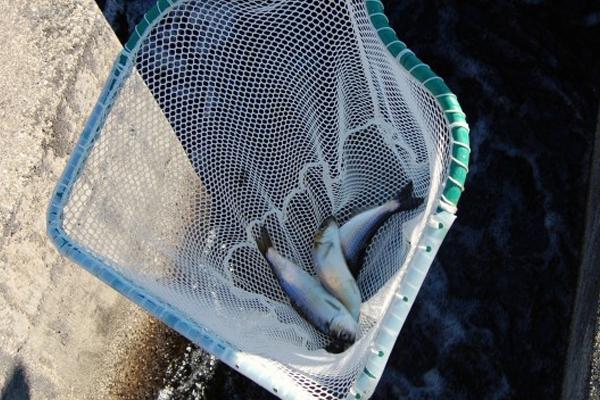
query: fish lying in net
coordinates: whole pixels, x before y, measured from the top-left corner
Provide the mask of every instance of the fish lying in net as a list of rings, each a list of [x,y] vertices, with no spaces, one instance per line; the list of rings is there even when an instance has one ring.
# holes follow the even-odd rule
[[[256,240],[258,248],[270,265],[282,288],[289,298],[294,308],[309,322],[317,329],[344,344],[349,345],[355,342],[358,332],[358,325],[356,321],[342,303],[328,292],[316,278],[310,275],[297,265],[280,254],[275,248],[265,227],[261,229],[260,237]]]
[[[358,276],[366,248],[377,231],[391,216],[399,212],[412,210],[420,206],[424,200],[422,197],[414,197],[413,189],[413,182],[409,181],[398,193],[395,197],[381,205],[367,210],[357,214],[340,227],[340,239],[342,250],[351,273],[354,277]]]
[[[358,321],[362,299],[358,286],[348,267],[342,251],[338,224],[334,217],[329,217],[323,221],[315,236],[312,254],[313,265],[318,276],[325,289],[339,300],[348,310],[354,319]]]

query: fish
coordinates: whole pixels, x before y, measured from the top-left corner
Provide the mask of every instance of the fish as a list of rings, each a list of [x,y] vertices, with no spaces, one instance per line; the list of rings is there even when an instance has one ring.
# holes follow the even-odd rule
[[[335,297],[348,309],[354,320],[358,321],[362,302],[361,294],[357,284],[349,269],[341,248],[339,226],[335,218],[332,215],[323,221],[318,230],[314,239],[312,255],[313,263],[316,273],[326,290]]]
[[[375,234],[384,223],[393,215],[399,212],[412,210],[420,206],[425,199],[421,197],[414,197],[413,181],[409,181],[398,193],[395,197],[381,205],[367,210],[357,214],[351,218],[341,226],[339,230],[341,247],[351,273],[356,278],[360,271],[360,267],[366,249]]]
[[[260,237],[256,239],[257,247],[270,266],[295,310],[318,330],[345,345],[350,345],[355,342],[358,334],[358,325],[343,304],[326,290],[316,277],[309,274],[296,264],[279,253],[274,247],[266,227],[261,227]]]

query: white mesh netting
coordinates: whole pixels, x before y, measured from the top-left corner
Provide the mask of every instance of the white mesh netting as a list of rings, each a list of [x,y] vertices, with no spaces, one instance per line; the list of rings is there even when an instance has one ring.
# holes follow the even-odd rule
[[[437,207],[447,174],[451,138],[444,112],[424,86],[406,73],[383,45],[371,23],[362,0],[218,1],[179,1],[142,34],[131,55],[132,70],[124,69],[121,91],[115,90],[99,135],[64,210],[64,226],[68,235],[134,284],[165,302],[233,348],[257,358],[263,367],[282,371],[314,397],[343,398],[364,366],[366,354],[430,215]],[[373,238],[357,281],[364,301],[360,318],[360,334],[356,343],[340,355],[322,350],[331,341],[296,313],[253,240],[265,223],[278,250],[313,275],[310,252],[316,229],[326,216],[335,215],[342,224],[356,211],[384,203],[409,181],[413,181],[416,195],[426,199],[420,208],[393,216]]]

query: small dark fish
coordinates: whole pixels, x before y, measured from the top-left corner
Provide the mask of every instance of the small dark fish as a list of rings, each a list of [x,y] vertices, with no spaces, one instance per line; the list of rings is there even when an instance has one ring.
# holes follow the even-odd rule
[[[262,227],[260,237],[256,240],[258,248],[265,258],[277,277],[282,288],[289,297],[294,308],[309,322],[319,330],[345,344],[351,344],[355,342],[359,326],[342,303],[329,293],[325,289],[318,280],[291,261],[287,259],[277,252],[265,227]]]
[[[372,208],[356,215],[340,227],[340,238],[341,246],[349,268],[353,276],[357,277],[366,248],[377,231],[392,215],[399,212],[412,210],[418,207],[423,203],[424,199],[420,197],[414,197],[413,188],[413,182],[409,181],[398,193],[394,198],[377,207]]]
[[[358,286],[354,278],[350,272],[342,251],[340,240],[339,226],[334,217],[328,217],[320,226],[315,236],[312,255],[313,263],[316,273],[324,287],[346,307],[354,319],[358,321],[362,299]]]

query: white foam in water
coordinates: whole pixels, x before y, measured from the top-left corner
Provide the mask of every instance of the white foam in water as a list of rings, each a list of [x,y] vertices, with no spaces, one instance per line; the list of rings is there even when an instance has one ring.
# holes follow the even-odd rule
[[[103,108],[91,125],[93,147],[64,207],[64,228],[68,237],[145,295],[215,341],[226,360],[281,397],[339,398],[371,394],[352,390],[358,378],[377,380],[391,349],[377,347],[386,335],[395,335],[404,321],[390,319],[406,301],[409,310],[436,250],[424,242],[427,229],[438,229],[434,219],[441,207],[453,209],[453,203],[441,201],[449,172],[453,141],[448,114],[432,93],[394,58],[374,27],[364,1],[184,1],[159,3],[157,19],[144,22],[137,40],[130,41],[113,86],[105,94]],[[416,196],[426,198],[421,207],[394,215],[380,230],[369,247],[357,281],[364,301],[358,341],[342,354],[324,351],[331,341],[296,312],[254,243],[261,227],[266,226],[278,251],[314,275],[310,253],[317,226],[331,214],[343,224],[357,211],[387,202],[407,183],[413,182]],[[412,262],[419,259],[419,269],[412,270]]]

